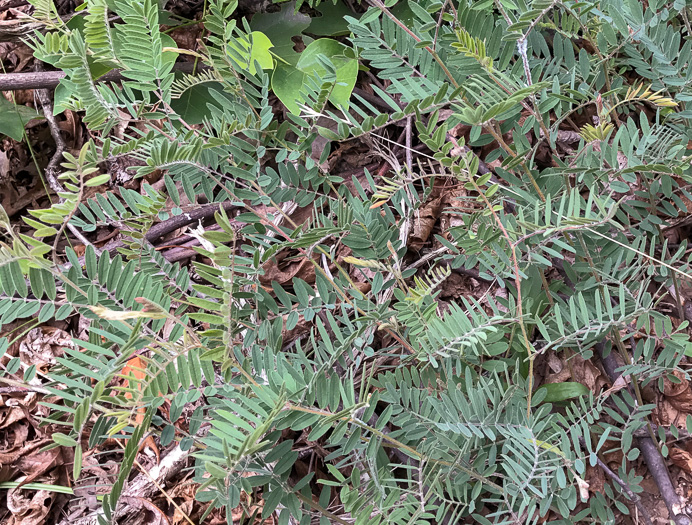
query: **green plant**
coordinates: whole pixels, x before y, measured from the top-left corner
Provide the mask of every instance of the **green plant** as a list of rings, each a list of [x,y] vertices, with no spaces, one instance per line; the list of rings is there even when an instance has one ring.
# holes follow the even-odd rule
[[[533,363],[548,353],[589,358],[598,344],[621,354],[636,388],[659,388],[692,352],[684,323],[674,326],[658,304],[666,289],[691,276],[685,242],[669,247],[661,227],[687,209],[689,170],[690,41],[685,3],[610,1],[576,3],[570,0],[384,3],[374,0],[362,17],[347,16],[350,47],[329,39],[316,39],[298,56],[286,40],[273,37],[261,17],[249,23],[232,19],[236,1],[209,0],[204,23],[209,32],[200,58],[209,69],[192,77],[173,72],[178,52],[160,31],[158,3],[148,0],[87,1],[84,30],[72,29],[56,19],[49,0],[36,0],[36,16],[52,30],[32,40],[36,57],[65,71],[63,106],[79,110],[95,135],[78,158],[67,158],[63,201],[24,220],[37,231],[34,238],[14,231],[7,217],[0,216],[8,240],[0,247],[0,325],[25,317],[40,322],[77,313],[90,319],[90,333],[45,376],[45,390],[60,398],[47,421],[65,427],[55,443],[76,448],[123,431],[129,438],[117,482],[104,502],[103,520],[112,520],[144,431],[156,429],[164,445],[176,440],[194,455],[199,500],[232,513],[244,493],[263,496],[262,516],[307,523],[311,515],[341,523],[535,523],[547,514],[563,522],[614,520],[614,510],[629,514],[632,503],[620,485],[608,483],[602,494],[583,494],[587,463],[594,467],[603,450],[623,449],[619,475],[636,492],[634,435],[648,426],[652,407],[624,390],[604,396],[574,385],[536,387]],[[323,169],[335,142],[382,135],[383,129],[408,121],[429,151],[428,165],[407,163],[389,177],[346,180]],[[218,230],[196,231],[201,259],[189,268],[167,263],[143,233],[158,220],[185,212],[182,198],[236,206],[236,229],[222,205],[215,217]],[[435,236],[439,249],[421,266],[407,258],[408,230],[436,184],[450,180],[464,187],[471,206],[452,207],[460,222],[444,236]],[[126,155],[138,160],[137,177],[164,170],[165,191],[112,189],[82,203],[82,187],[108,182],[102,175],[88,178],[103,160]],[[86,233],[104,224],[118,224],[126,244],[116,258],[87,246],[83,260],[69,247],[64,257],[42,240],[56,235],[55,225],[68,221]],[[450,273],[446,268],[471,271],[505,293],[480,301],[462,297],[443,314],[437,292]],[[295,437],[302,431],[325,450],[321,475],[296,476]],[[279,252],[304,260],[312,279],[265,283],[262,275]],[[379,105],[352,93],[358,67],[355,56],[388,85],[373,86]],[[133,355],[144,361],[148,374],[123,386],[117,380]],[[122,69],[122,86],[96,83],[97,67]],[[280,15],[293,33],[303,32],[307,22],[285,5]],[[121,140],[110,133],[123,119],[138,121],[146,131],[129,130]],[[175,424],[185,407],[198,402],[184,438]],[[484,161],[497,165],[492,175],[469,147],[497,144]],[[288,345],[283,336],[302,320],[310,324],[309,333]],[[269,99],[272,89],[289,110],[284,121],[275,116]],[[203,89],[205,104],[189,122],[193,91]],[[290,209],[311,209],[305,224],[293,223]],[[310,155],[317,136],[328,140],[318,159]],[[563,139],[566,121],[578,128],[577,138]],[[172,405],[168,419],[155,411],[165,398]],[[627,85],[624,72],[636,73],[647,82]],[[459,125],[469,128],[467,142],[452,132]],[[541,161],[538,148],[547,143],[551,155]],[[369,291],[354,285],[357,268]],[[15,374],[20,362],[11,360],[4,371]],[[144,407],[147,415],[140,423],[133,416]]]

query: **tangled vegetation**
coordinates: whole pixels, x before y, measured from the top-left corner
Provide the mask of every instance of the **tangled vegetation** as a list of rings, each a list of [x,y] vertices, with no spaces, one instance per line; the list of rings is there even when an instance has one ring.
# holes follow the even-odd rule
[[[685,435],[686,419],[664,420],[651,399],[688,377],[691,268],[687,239],[673,228],[689,214],[692,77],[689,10],[684,0],[478,0],[364,1],[355,5],[315,0],[245,17],[236,0],[207,0],[200,47],[184,50],[161,27],[172,19],[155,0],[88,0],[72,19],[61,18],[50,0],[32,0],[34,21],[44,27],[29,39],[36,59],[67,74],[54,93],[55,115],[66,109],[81,113],[91,139],[45,171],[61,189],[52,206],[29,211],[20,228],[0,209],[0,326],[25,318],[32,326],[77,315],[89,320],[88,338],[78,339],[46,374],[21,366],[18,356],[5,362],[3,381],[34,381],[45,395],[55,445],[74,450],[74,481],[85,489],[82,456],[111,437],[126,441],[117,472],[97,514],[101,523],[114,523],[123,512],[122,497],[145,436],[192,454],[198,501],[225,512],[229,524],[237,507],[275,523],[437,524],[448,523],[610,523],[630,513],[649,520],[639,502],[641,476],[635,468],[641,452],[650,469],[670,453],[665,437]],[[189,265],[168,261],[156,246],[170,223],[188,225],[195,256]],[[355,145],[366,144],[378,163],[348,173],[336,171],[334,159]],[[615,450],[620,459],[600,492],[590,491],[587,472]],[[571,363],[602,360],[611,387],[584,383]],[[140,191],[125,188],[104,166],[128,158],[130,174],[145,180]],[[484,292],[441,300],[441,292],[454,275]],[[96,246],[93,235],[106,227],[119,229],[120,244],[112,251]],[[557,382],[547,380],[546,363],[556,357],[570,373]],[[673,520],[685,520],[684,508],[660,485]],[[121,81],[102,82],[98,77],[119,69]],[[300,470],[306,448],[316,455]],[[0,338],[3,353],[13,340]]]

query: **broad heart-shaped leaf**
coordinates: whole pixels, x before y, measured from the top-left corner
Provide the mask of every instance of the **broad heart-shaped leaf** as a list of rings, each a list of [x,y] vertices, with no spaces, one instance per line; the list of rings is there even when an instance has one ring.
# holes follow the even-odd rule
[[[298,103],[300,96],[300,91],[305,79],[305,73],[294,66],[284,64],[279,62],[273,73],[271,82],[273,91],[284,104],[291,113],[299,114],[300,110]]]
[[[252,44],[250,52],[249,73],[253,75],[256,73],[255,65],[255,61],[259,62],[261,69],[272,69],[274,62],[272,55],[269,50],[273,45],[270,39],[263,33],[259,31],[253,31],[251,34],[252,40]],[[239,44],[229,41],[229,45],[247,61],[247,51]],[[242,64],[236,61],[233,56],[228,56],[240,67],[245,67],[247,62]]]
[[[355,85],[358,69],[357,59],[347,57],[346,52],[349,48],[332,39],[318,39],[309,44],[301,55],[295,67],[280,63],[277,66],[272,76],[272,88],[279,99],[284,103],[291,113],[300,114],[299,104],[306,102],[300,92],[308,77],[314,74],[323,75],[325,71],[316,58],[321,54],[330,59],[336,69],[336,84],[329,98],[333,104],[347,108],[350,96]]]
[[[322,14],[317,17],[312,18],[307,32],[319,36],[341,36],[349,34],[348,24],[344,18],[346,15],[356,19],[360,18],[360,14],[353,13],[342,1],[335,4],[328,2],[323,2],[315,9]]]
[[[221,83],[211,82],[196,85],[188,89],[177,99],[172,99],[170,104],[173,110],[188,124],[194,125],[202,123],[204,119],[211,117],[211,111],[207,104],[220,105],[216,98],[221,97],[231,98],[223,92],[223,86]]]
[[[293,37],[299,35],[310,25],[311,21],[310,17],[299,12],[295,12],[295,7],[293,2],[282,4],[281,11],[273,13],[259,13],[253,16],[250,26],[253,31],[258,31],[266,35],[273,45],[273,53],[281,59],[293,65],[297,63],[300,56],[294,49]]]
[[[22,141],[24,127],[27,122],[32,119],[41,117],[41,114],[34,109],[25,106],[17,105],[0,96],[0,135],[4,134],[17,141]]]

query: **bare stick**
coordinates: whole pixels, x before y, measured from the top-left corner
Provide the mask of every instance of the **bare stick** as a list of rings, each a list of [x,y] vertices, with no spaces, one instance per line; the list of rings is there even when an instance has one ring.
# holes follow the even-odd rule
[[[641,501],[641,498],[632,491],[627,483],[626,483],[613,471],[597,456],[597,463],[604,473],[619,485],[635,505],[640,513],[641,513],[645,523],[648,525],[652,525],[651,517],[648,511]],[[579,441],[582,447],[586,448],[584,439],[579,437]]]
[[[38,71],[28,73],[16,73],[0,74],[0,91],[11,91],[27,89],[51,89],[56,87],[62,79],[67,75],[61,71]],[[173,70],[185,73],[193,73],[209,69],[208,66],[199,65],[195,68],[195,64],[191,62],[176,64]],[[124,80],[120,70],[112,70],[94,80],[97,82],[116,82]]]
[[[677,525],[692,525],[692,521],[684,512],[678,496],[673,486],[663,457],[656,444],[649,435],[637,437],[637,442],[650,472],[669,511],[670,516]],[[605,370],[612,383],[622,374],[616,371],[619,366],[613,352],[604,358],[605,344],[599,343],[595,347]]]
[[[116,516],[123,517],[137,513],[137,508],[127,504],[127,497],[150,498],[158,493],[158,487],[162,486],[185,468],[189,458],[189,451],[183,451],[178,443],[162,458],[161,463],[152,467],[148,473],[140,473],[132,480],[128,484],[122,495],[123,504],[118,506]],[[75,520],[74,519],[64,518],[59,525],[97,525],[100,511]],[[203,437],[208,432],[208,427],[203,427],[196,437]]]
[[[409,116],[406,121],[406,126],[405,130],[406,138],[406,164],[409,174],[412,174],[413,163],[412,148],[412,116]]]
[[[0,5],[0,9],[5,9],[16,8],[28,4],[28,0],[9,0],[2,5]]]
[[[527,80],[527,85],[533,85],[530,67],[528,58],[527,53],[527,44],[526,35],[517,41],[517,49],[521,57],[524,70]]]
[[[46,178],[50,187],[62,201],[60,194],[66,192],[58,180],[59,170],[59,164],[63,157],[63,153],[66,147],[55,118],[53,114],[53,106],[47,90],[41,89],[36,92],[38,98],[43,110],[44,115],[48,124],[51,135],[54,140],[56,148],[55,152],[45,169]],[[68,221],[66,226],[84,246],[92,246],[97,254],[100,254],[100,250],[94,247],[90,241],[88,241],[81,231]]]
[[[146,240],[153,243],[163,236],[182,227],[213,216],[218,211],[222,208],[227,211],[236,206],[233,201],[223,201],[225,202],[202,205],[188,212],[172,217],[153,226],[145,235]]]

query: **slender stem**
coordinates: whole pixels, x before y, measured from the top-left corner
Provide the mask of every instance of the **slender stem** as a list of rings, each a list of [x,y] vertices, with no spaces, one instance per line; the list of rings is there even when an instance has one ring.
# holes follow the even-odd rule
[[[337,420],[348,421],[360,427],[397,448],[406,452],[420,460],[429,461],[441,465],[456,468],[468,475],[496,490],[501,494],[505,493],[504,489],[484,476],[453,462],[431,458],[426,456],[414,448],[399,441],[385,433],[350,415],[346,414],[339,416],[330,412],[310,407],[305,407],[287,402],[286,409],[318,415],[325,417],[332,418],[336,417]]]
[[[417,42],[421,42],[423,40],[414,33],[402,22],[392,14],[388,8],[379,0],[367,0],[373,5],[381,10],[389,18]],[[458,83],[434,49],[426,45],[424,49],[429,52],[438,65],[439,65],[455,89],[459,87]]]
[[[486,205],[487,208],[493,216],[497,224],[508,243],[511,251],[511,258],[514,270],[514,280],[517,293],[517,315],[525,346],[527,351],[529,362],[529,366],[527,391],[527,417],[530,417],[533,385],[533,369],[535,353],[529,339],[523,316],[523,301],[521,289],[521,277],[516,250],[516,246],[497,213],[483,191],[476,183],[473,177],[469,177],[469,180]]]
[[[607,293],[606,288],[602,281],[601,277],[598,273],[590,252],[584,240],[582,233],[578,231],[576,235],[591,271],[592,275],[601,288],[601,300],[606,308],[609,306],[606,302]],[[627,365],[631,365],[632,361],[624,346],[618,330],[612,329],[611,336],[621,356]],[[639,406],[645,405],[637,378],[635,374],[630,374],[632,384]],[[655,444],[655,437],[649,422],[647,420],[650,435]]]
[[[629,485],[618,476],[615,472],[610,469],[604,461],[597,455],[596,457],[598,466],[602,469],[604,473],[620,486],[634,504],[638,510],[642,515],[645,524],[652,525],[651,517],[648,511],[641,501],[641,498],[630,489]],[[586,449],[584,438],[579,438],[580,444]]]
[[[506,143],[499,132],[495,130],[492,124],[485,125],[483,129],[487,130],[506,152],[511,156],[515,158],[518,156]],[[546,201],[545,197],[532,174],[525,161],[521,160],[521,165],[537,193],[542,202]]]

